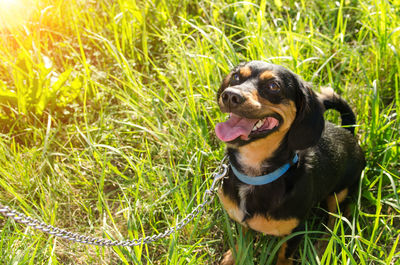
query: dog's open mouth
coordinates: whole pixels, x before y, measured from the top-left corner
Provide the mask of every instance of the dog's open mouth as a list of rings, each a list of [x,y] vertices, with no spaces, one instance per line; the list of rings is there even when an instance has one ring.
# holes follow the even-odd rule
[[[231,113],[229,119],[224,122],[216,124],[215,130],[217,137],[221,140],[225,142],[229,142],[239,138],[243,140],[249,140],[251,136],[256,135],[263,134],[271,131],[275,129],[279,126],[279,121],[276,117],[269,116],[262,119],[250,119],[239,116],[235,114]]]

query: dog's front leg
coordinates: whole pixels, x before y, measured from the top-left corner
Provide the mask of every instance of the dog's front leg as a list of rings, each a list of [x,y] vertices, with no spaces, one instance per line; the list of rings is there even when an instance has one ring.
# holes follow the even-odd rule
[[[232,250],[231,249],[229,250],[223,254],[223,258],[221,262],[220,261],[220,265],[233,265],[235,264],[235,260],[234,255]]]
[[[224,253],[223,256],[222,260],[220,263],[220,265],[234,265],[235,263],[235,256],[232,249],[230,249]],[[245,238],[248,231],[248,228],[244,226],[241,227],[242,234],[242,238]],[[236,254],[236,255],[240,255],[238,251],[239,250],[238,245],[237,243],[235,246]]]
[[[284,242],[280,248],[277,259],[276,265],[292,265],[293,263],[293,255],[299,244],[302,239],[303,235],[300,234],[293,237]],[[304,230],[304,226],[305,225],[301,224],[295,228],[292,232],[292,233]]]

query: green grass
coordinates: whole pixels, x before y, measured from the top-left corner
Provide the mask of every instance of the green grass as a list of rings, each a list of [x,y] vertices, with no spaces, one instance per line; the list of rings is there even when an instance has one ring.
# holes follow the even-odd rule
[[[400,250],[400,168],[399,164],[400,150],[400,1],[345,0],[337,1],[264,1],[252,3],[245,1],[107,1],[33,1],[31,14],[22,27],[0,28],[0,202],[50,224],[84,234],[115,239],[130,239],[162,232],[186,216],[201,201],[205,190],[211,183],[210,177],[224,154],[224,145],[217,140],[213,132],[214,124],[224,119],[215,102],[215,94],[223,77],[231,67],[242,61],[257,59],[284,65],[314,84],[316,91],[321,86],[330,85],[349,102],[356,113],[359,126],[355,131],[366,154],[367,166],[353,204],[353,215],[349,220],[338,213],[334,231],[328,231],[316,217],[309,217],[304,239],[296,254],[301,264],[399,264]],[[150,245],[128,248],[119,247],[103,248],[72,243],[30,229],[0,216],[0,264],[214,264],[237,240],[242,259],[238,264],[272,264],[279,247],[288,237],[281,239],[254,234],[243,237],[239,228],[226,216],[217,199],[181,231]],[[314,244],[323,234],[328,234],[328,249],[318,258]],[[337,122],[337,115],[329,112],[328,117]]]

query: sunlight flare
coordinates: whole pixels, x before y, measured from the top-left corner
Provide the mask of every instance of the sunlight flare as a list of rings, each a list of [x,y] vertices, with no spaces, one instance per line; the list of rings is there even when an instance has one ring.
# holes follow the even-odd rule
[[[0,30],[6,28],[13,28],[21,25],[25,23],[29,18],[33,5],[32,1],[24,0],[0,0]]]

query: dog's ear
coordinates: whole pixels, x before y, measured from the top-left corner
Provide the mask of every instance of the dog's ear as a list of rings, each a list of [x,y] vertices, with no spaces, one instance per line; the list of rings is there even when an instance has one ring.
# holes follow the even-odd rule
[[[316,145],[321,136],[325,124],[323,115],[324,109],[321,103],[318,99],[316,95],[311,89],[310,85],[299,78],[298,82],[299,86],[296,97],[296,104],[297,112],[296,117],[288,133],[288,141],[289,147],[293,150],[300,150],[305,149],[311,146]]]

